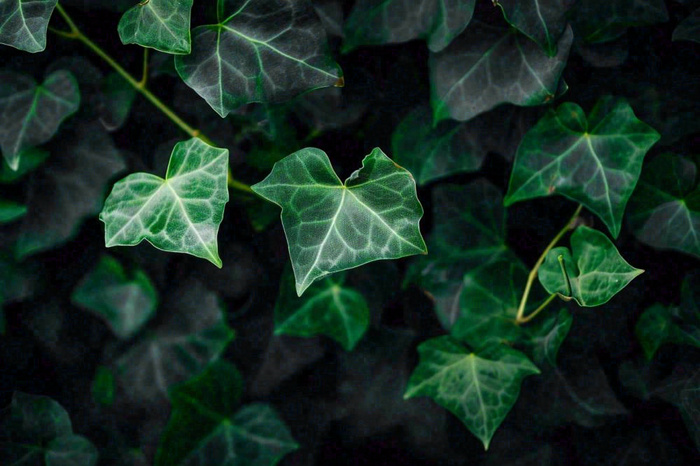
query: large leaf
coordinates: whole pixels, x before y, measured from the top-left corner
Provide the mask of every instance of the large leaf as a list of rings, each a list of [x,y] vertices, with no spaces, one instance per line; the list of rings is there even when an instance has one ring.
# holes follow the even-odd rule
[[[189,54],[191,49],[190,38],[190,18],[193,0],[146,0],[139,3],[124,13],[118,25],[118,31],[123,44],[135,44],[156,49],[163,52],[177,54]]]
[[[281,215],[296,281],[296,291],[299,296],[314,282],[331,273],[353,268],[374,260],[399,258],[411,255],[428,253],[419,229],[419,221],[424,211],[417,198],[415,181],[408,171],[395,164],[377,147],[364,159],[362,168],[352,173],[344,183],[336,175],[325,152],[315,148],[305,148],[290,155],[276,163],[270,175],[252,187],[255,192],[282,207]]]
[[[629,217],[634,233],[639,240],[656,248],[677,250],[700,257],[700,187],[698,183],[697,165],[690,159],[671,154],[662,154],[651,161],[644,169],[638,186],[630,201]]]
[[[359,0],[354,6],[344,26],[346,39],[343,45],[343,51],[347,52],[359,46],[402,43],[419,38],[427,40],[430,51],[437,52],[443,49],[468,26],[473,14],[476,0]]]
[[[487,449],[494,433],[517,400],[522,380],[526,376],[539,373],[538,369],[524,354],[503,345],[493,345],[477,353],[471,352],[451,338],[443,336],[426,341],[419,346],[420,361],[409,380],[404,397],[428,396],[457,416],[475,436],[479,438]]]
[[[554,98],[560,85],[560,77],[567,60],[573,37],[571,30],[567,29],[558,42],[558,51],[555,57],[548,57],[538,45],[514,29],[502,29],[479,23],[472,25],[447,48],[430,58],[432,101],[435,122],[448,118],[465,121],[502,103],[511,103],[523,106],[541,105]]]
[[[640,174],[644,155],[660,137],[656,131],[635,117],[633,110],[624,99],[606,97],[599,100],[587,119],[582,109],[576,104],[567,102],[548,112],[525,136],[518,149],[505,200],[505,206],[524,200],[558,194],[581,203],[601,218],[614,237],[618,237],[626,204],[636,185]]]
[[[173,149],[165,179],[146,173],[134,173],[116,183],[100,214],[100,220],[105,223],[105,243],[107,247],[138,244],[144,239],[157,248],[165,251],[185,253],[208,260],[221,269],[222,264],[218,253],[217,234],[229,196],[227,185],[228,150],[211,147],[196,137],[184,142],[177,143]]]
[[[31,77],[7,71],[0,72],[0,107],[0,148],[10,168],[17,171],[21,152],[28,148],[42,144],[53,137],[62,121],[78,109],[80,101],[80,94],[76,80],[70,72],[60,70],[51,73],[40,86]]]
[[[176,56],[175,61],[177,72],[187,84],[206,100],[215,111],[223,117],[241,105],[252,102],[281,102],[305,91],[342,84],[340,69],[327,52],[326,34],[322,24],[309,2],[302,0],[217,0],[217,23],[198,27],[192,31],[192,54]]]
[[[669,20],[664,0],[611,0],[607,1],[591,0],[581,0],[572,8],[570,16],[577,36],[590,43],[598,43],[613,40],[623,34],[629,27],[649,25]]]
[[[46,47],[46,37],[49,21],[58,0],[3,0],[0,4],[0,44],[8,45],[24,51],[34,53],[43,51]]]
[[[674,41],[692,41],[700,43],[700,8],[697,8],[676,27],[673,32],[672,39]]]
[[[580,225],[571,236],[571,251],[565,247],[557,247],[549,251],[544,262],[537,272],[540,282],[549,293],[556,293],[565,298],[573,298],[580,306],[591,307],[604,304],[631,282],[636,277],[644,271],[634,268],[622,258],[612,242],[602,232]]]

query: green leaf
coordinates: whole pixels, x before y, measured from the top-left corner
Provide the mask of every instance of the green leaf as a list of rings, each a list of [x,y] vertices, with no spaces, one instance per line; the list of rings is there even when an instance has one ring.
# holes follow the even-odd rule
[[[360,46],[369,45],[395,44],[421,38],[426,40],[431,51],[437,52],[443,49],[468,26],[473,14],[476,0],[386,0],[379,2],[372,0],[359,0],[354,6],[344,26],[345,38],[342,51],[346,53]]]
[[[524,345],[532,355],[533,361],[540,366],[547,363],[554,367],[556,366],[556,360],[559,349],[561,345],[567,336],[573,322],[573,316],[565,309],[561,309],[558,314],[552,314],[546,317],[535,319],[533,323],[525,327],[524,338],[520,343]]]
[[[14,183],[20,180],[23,176],[39,167],[49,157],[49,152],[36,148],[30,148],[25,150],[23,150],[19,159],[19,164],[16,170],[11,169],[4,157],[0,162],[0,184],[7,184]]]
[[[59,70],[50,74],[40,86],[29,76],[7,71],[0,71],[0,80],[3,84],[0,88],[0,147],[5,159],[12,170],[18,170],[21,151],[44,143],[52,138],[63,120],[77,111],[80,101],[80,94],[77,83],[73,75],[67,71]]]
[[[598,43],[611,41],[621,36],[629,27],[642,26],[668,21],[668,14],[664,0],[611,0],[607,1],[589,0],[583,0],[577,2],[570,12],[569,17],[573,24],[577,37],[589,43]]]
[[[557,293],[564,298],[573,298],[582,307],[592,307],[604,304],[631,282],[636,277],[644,271],[634,268],[622,258],[612,242],[603,233],[585,226],[579,226],[571,236],[571,251],[565,247],[557,247],[549,251],[544,262],[537,272],[540,281],[548,293]]]
[[[700,43],[700,8],[696,8],[690,15],[680,22],[673,32],[672,39],[674,41],[692,41]]]
[[[275,334],[283,334],[304,337],[308,337],[320,334],[326,335],[338,342],[348,351],[352,350],[365,333],[370,323],[370,317],[368,305],[362,294],[352,288],[344,285],[344,272],[312,284],[302,298],[297,297],[294,288],[294,279],[291,272],[283,274],[279,293],[275,308]]]
[[[104,105],[101,109],[100,121],[108,131],[114,131],[122,127],[127,120],[137,93],[133,86],[126,81],[122,76],[115,72],[108,75],[102,83],[101,90],[104,97]]]
[[[615,238],[619,235],[625,207],[637,183],[645,154],[660,137],[656,131],[635,117],[633,110],[623,98],[604,97],[597,102],[587,120],[582,108],[575,104],[567,102],[548,112],[524,137],[518,149],[505,200],[506,207],[516,202],[534,198],[560,194],[584,205],[602,220]]]
[[[649,162],[643,170],[638,186],[630,201],[629,218],[634,233],[639,240],[656,248],[663,249],[673,249],[700,257],[700,187],[698,183],[697,165],[691,159],[668,153],[657,156]]]
[[[27,211],[27,207],[21,204],[19,204],[13,201],[5,200],[0,198],[0,224],[7,223],[14,221],[26,215]]]
[[[175,56],[175,63],[178,74],[193,89],[222,117],[242,105],[251,102],[281,102],[309,90],[336,85],[342,86],[342,75],[338,66],[327,52],[326,33],[310,2],[300,1],[281,2],[274,0],[217,0],[217,24],[196,27],[192,33],[192,54]]]
[[[56,438],[49,443],[45,455],[45,463],[48,466],[61,465],[76,465],[95,466],[98,461],[98,450],[89,440],[79,435],[70,434]]]
[[[143,47],[153,48],[163,52],[175,54],[189,54],[191,49],[190,38],[190,18],[193,0],[144,0],[126,11],[119,22],[118,29],[119,35],[123,44],[137,44]]]
[[[115,395],[115,385],[114,374],[108,367],[102,366],[98,366],[95,373],[91,387],[92,397],[95,402],[105,406],[110,406],[114,403]]]
[[[99,219],[105,223],[105,243],[107,247],[138,244],[144,239],[155,247],[164,251],[186,253],[208,260],[221,269],[222,264],[218,253],[217,234],[229,196],[227,185],[228,150],[211,147],[196,137],[187,141],[177,143],[173,149],[165,179],[146,173],[134,173],[116,183],[103,208]]]
[[[0,4],[0,44],[8,45],[27,52],[34,53],[43,51],[46,47],[46,39],[48,24],[58,0],[3,0]]]
[[[444,336],[431,339],[419,345],[420,361],[409,381],[404,397],[428,396],[457,416],[475,436],[479,438],[487,449],[494,433],[518,398],[522,379],[527,376],[540,373],[537,368],[523,353],[502,345],[494,345],[475,354],[449,337]]]
[[[465,121],[502,103],[511,103],[523,106],[531,106],[544,104],[555,97],[560,83],[560,77],[567,60],[573,37],[571,30],[567,29],[558,42],[558,54],[549,58],[538,45],[513,29],[503,29],[476,23],[444,50],[430,58],[431,82],[431,101],[435,122],[448,118]]]
[[[72,302],[92,312],[106,321],[113,333],[121,339],[128,339],[136,333],[154,316],[157,305],[157,292],[146,274],[139,269],[129,274],[115,258],[104,255],[98,264],[78,285],[71,296]]]
[[[416,254],[426,254],[427,250],[419,229],[419,221],[424,211],[417,197],[415,181],[408,171],[395,164],[378,147],[364,158],[362,168],[352,173],[344,183],[336,175],[325,152],[315,148],[305,148],[290,155],[276,163],[270,175],[252,187],[256,193],[282,207],[281,216],[296,281],[296,291],[299,296],[314,282],[332,273],[356,267],[378,259],[395,259]]]

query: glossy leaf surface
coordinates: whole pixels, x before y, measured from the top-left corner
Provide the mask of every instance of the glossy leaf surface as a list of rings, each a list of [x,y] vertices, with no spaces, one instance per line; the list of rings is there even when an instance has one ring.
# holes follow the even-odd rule
[[[518,398],[521,383],[524,377],[540,373],[537,368],[523,353],[502,345],[493,345],[475,354],[449,337],[437,337],[420,344],[418,348],[420,360],[409,381],[404,397],[428,396],[457,416],[475,436],[479,438],[487,449],[494,433]]]
[[[496,28],[480,23],[472,25],[447,48],[430,58],[431,82],[431,102],[435,122],[448,118],[464,121],[506,102],[523,106],[532,106],[546,103],[557,95],[560,82],[560,77],[567,60],[573,37],[571,30],[567,29],[558,42],[557,56],[548,57],[538,45],[514,29]]]
[[[637,183],[645,154],[660,137],[656,131],[635,117],[633,110],[625,100],[607,97],[598,101],[587,119],[579,105],[567,102],[548,112],[524,137],[517,152],[507,194],[504,201],[506,206],[522,200],[559,194],[581,203],[601,218],[614,237],[618,236],[626,205]]]
[[[0,224],[7,223],[14,221],[26,215],[27,211],[27,207],[21,204],[11,201],[0,198]]]
[[[190,18],[193,0],[149,0],[140,2],[124,13],[118,25],[118,30],[122,44],[137,44],[143,47],[149,47],[163,52],[177,54],[189,54],[191,49],[190,38]]]
[[[632,267],[622,258],[612,242],[603,233],[585,226],[579,226],[571,236],[571,250],[565,247],[557,247],[550,250],[544,262],[537,272],[540,281],[548,293],[557,293],[566,298],[573,298],[580,306],[589,307],[598,306],[607,302],[643,271]]]
[[[578,2],[572,9],[570,17],[577,36],[589,43],[598,43],[610,41],[622,35],[630,27],[648,25],[668,21],[668,14],[664,0],[612,0],[608,1],[586,0]]]
[[[136,245],[144,239],[157,248],[165,251],[185,253],[208,260],[221,269],[222,264],[218,253],[217,234],[229,196],[227,185],[228,150],[211,147],[196,137],[184,142],[177,143],[173,149],[165,179],[146,173],[134,173],[116,183],[103,208],[99,219],[105,223],[105,243],[107,247]]]
[[[674,29],[672,39],[674,41],[692,41],[700,43],[700,8],[697,8]]]
[[[190,55],[176,56],[175,65],[178,73],[185,83],[193,89],[222,117],[244,104],[252,102],[280,102],[291,98],[305,91],[341,84],[342,73],[327,51],[326,34],[322,24],[309,2],[296,0],[217,0],[217,23],[198,27],[192,31],[192,51]]]
[[[27,52],[34,53],[43,51],[46,47],[46,39],[48,24],[58,0],[3,0],[0,4],[0,44],[8,45]]]
[[[0,72],[0,80],[3,84],[0,88],[0,148],[10,168],[17,171],[21,152],[26,149],[42,144],[52,138],[63,120],[78,110],[80,99],[80,94],[76,80],[70,72],[59,70],[49,75],[42,84],[38,85],[31,77],[7,71]]]
[[[336,175],[325,152],[315,148],[305,148],[290,155],[276,163],[270,175],[251,188],[258,194],[282,207],[281,215],[296,281],[296,291],[299,296],[314,282],[331,273],[353,268],[378,259],[395,259],[416,254],[425,254],[427,250],[419,229],[419,221],[424,211],[417,198],[415,181],[408,171],[395,164],[377,147],[364,159],[362,168],[352,173],[344,183]]]
[[[540,366],[546,363],[552,366],[556,366],[556,360],[558,352],[570,329],[573,322],[573,317],[566,309],[562,309],[556,314],[552,314],[545,317],[539,317],[525,327],[524,328],[524,338],[521,342],[529,351],[532,356],[533,361]]]

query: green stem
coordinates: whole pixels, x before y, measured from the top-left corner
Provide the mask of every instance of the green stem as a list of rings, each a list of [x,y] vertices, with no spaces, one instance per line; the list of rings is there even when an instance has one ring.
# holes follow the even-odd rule
[[[143,88],[146,88],[148,77],[148,63],[149,65],[148,56],[148,48],[144,47],[143,50],[142,76],[140,81],[139,82],[139,86]]]
[[[518,322],[518,324],[524,324],[530,321],[549,305],[558,295],[555,293],[549,296],[538,308],[527,316],[521,318]]]

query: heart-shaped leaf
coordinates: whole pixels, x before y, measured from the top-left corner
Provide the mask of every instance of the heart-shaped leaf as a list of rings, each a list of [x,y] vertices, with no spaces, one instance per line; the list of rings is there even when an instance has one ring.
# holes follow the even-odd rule
[[[129,246],[138,244],[144,239],[157,248],[165,251],[185,253],[206,259],[221,268],[222,264],[218,252],[217,238],[219,226],[223,218],[224,208],[229,198],[227,184],[228,150],[211,147],[196,137],[187,141],[177,143],[173,149],[165,179],[146,173],[134,173],[116,183],[103,208],[99,219],[105,223],[105,243],[107,247],[123,245]]]
[[[579,202],[601,218],[614,237],[618,237],[626,204],[633,192],[640,174],[644,155],[660,137],[656,131],[635,117],[633,110],[624,99],[606,97],[599,100],[587,119],[582,109],[576,104],[567,102],[548,112],[524,137],[517,152],[507,194],[504,201],[506,206],[522,200],[559,194]]]
[[[0,44],[8,45],[27,52],[34,53],[43,51],[46,47],[46,38],[49,21],[58,0],[3,0],[0,4]]]
[[[604,1],[592,0],[577,1],[569,16],[574,26],[576,36],[589,43],[598,43],[610,41],[622,35],[630,27],[648,25],[668,21],[668,14],[664,0],[608,0]]]
[[[17,170],[21,152],[26,149],[46,142],[54,136],[63,120],[77,111],[80,101],[80,94],[76,80],[70,72],[59,70],[50,74],[40,86],[31,77],[7,71],[0,72],[0,80],[3,84],[0,88],[0,147],[5,159],[12,170]]]
[[[696,8],[687,18],[680,22],[673,32],[672,39],[674,41],[692,41],[700,43],[700,8]]]
[[[428,396],[457,416],[475,436],[479,438],[487,449],[494,433],[517,400],[523,378],[541,372],[523,353],[500,344],[491,346],[477,353],[472,352],[449,337],[444,336],[431,339],[419,345],[418,349],[420,360],[409,381],[404,395],[406,399],[417,396]]]
[[[533,106],[545,103],[557,96],[560,83],[560,77],[567,60],[573,37],[569,27],[559,40],[556,57],[548,57],[538,45],[514,29],[496,28],[480,23],[472,25],[447,48],[430,59],[432,97],[431,101],[435,122],[448,118],[465,121],[502,103],[511,103],[523,106]]]
[[[193,0],[146,0],[139,3],[124,13],[118,25],[119,36],[123,44],[137,44],[144,47],[149,47],[163,52],[175,54],[189,54],[191,49],[190,38],[190,18]]]
[[[336,175],[325,152],[315,148],[305,148],[290,155],[275,164],[269,176],[251,188],[258,194],[282,207],[281,216],[296,281],[296,291],[299,296],[314,282],[331,273],[353,268],[378,259],[395,259],[416,254],[426,254],[427,250],[419,229],[419,221],[424,211],[417,197],[415,181],[408,171],[398,166],[377,147],[364,158],[362,168],[352,173],[344,183]]]
[[[468,26],[473,14],[476,0],[386,0],[379,2],[375,0],[358,0],[348,18],[344,28],[346,39],[343,45],[343,53],[360,46],[402,43],[419,38],[427,40],[431,51],[436,52],[443,49]]]
[[[325,29],[309,2],[302,0],[217,0],[217,23],[198,27],[192,31],[192,53],[175,57],[175,65],[178,73],[188,86],[195,90],[222,118],[241,105],[252,102],[281,102],[305,91],[336,85],[342,86],[341,70],[328,53]]]
[[[585,226],[579,226],[570,237],[571,251],[565,247],[558,247],[550,250],[544,262],[537,272],[540,281],[548,293],[557,293],[565,298],[573,298],[582,307],[592,307],[604,304],[631,282],[636,277],[644,271],[633,267],[621,257],[615,246],[603,233]]]
[[[531,354],[533,361],[540,366],[547,363],[554,367],[556,366],[556,360],[559,349],[561,345],[567,336],[573,322],[573,316],[565,309],[561,309],[558,314],[553,314],[543,318],[539,318],[524,328],[524,337],[520,342],[528,349]]]

